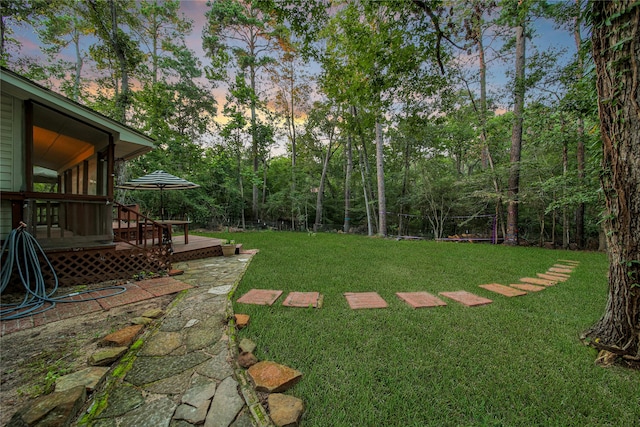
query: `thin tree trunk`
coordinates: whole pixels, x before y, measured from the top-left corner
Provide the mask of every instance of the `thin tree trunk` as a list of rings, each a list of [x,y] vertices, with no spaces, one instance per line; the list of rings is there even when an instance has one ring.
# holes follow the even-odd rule
[[[364,161],[363,158],[363,154],[361,150],[357,148],[356,144],[356,150],[358,151],[359,163],[359,167],[361,175],[365,206],[366,210],[367,224],[368,236],[373,236],[373,231],[371,214],[371,210],[368,197],[368,192],[366,186],[367,180],[365,174],[365,169],[363,165]]]
[[[516,28],[516,60],[514,121],[512,131],[510,159],[510,167],[508,183],[508,193],[507,234],[505,240],[505,244],[512,245],[518,245],[519,240],[518,229],[518,201],[520,171],[523,119],[525,84],[525,25],[523,19]]]
[[[385,183],[384,172],[384,163],[383,144],[382,125],[377,121],[375,125],[376,131],[376,163],[377,177],[378,197],[379,219],[379,230],[378,234],[381,236],[387,236],[386,207]]]
[[[343,231],[347,234],[350,230],[351,218],[350,219],[351,201],[351,179],[353,168],[352,145],[352,141],[351,134],[347,135],[346,158],[345,185],[345,191],[344,195],[345,203],[344,218]]]
[[[578,184],[581,191],[584,187],[585,181],[585,156],[584,133],[584,121],[582,117],[578,117],[577,122],[577,162]],[[574,37],[578,54],[576,74],[576,79],[582,79],[583,69],[583,63],[581,51],[581,36],[580,32],[581,4],[582,0],[576,0],[576,5],[578,9],[576,15],[574,31]],[[577,206],[575,215],[576,223],[576,243],[579,249],[583,249],[585,245],[584,230],[585,202],[579,202]]]
[[[405,205],[406,205],[405,201],[408,190],[409,171],[410,165],[410,159],[411,145],[410,138],[406,138],[405,149],[403,155],[403,169],[404,167],[400,201],[400,208],[399,217],[398,234],[401,235],[407,234],[404,229],[407,228],[408,233],[408,226],[404,224]]]
[[[313,230],[316,233],[322,224],[323,210],[323,203],[324,189],[327,173],[329,163],[332,153],[331,149],[332,147],[332,142],[330,138],[324,161],[319,185],[318,190],[316,204],[316,215]]]
[[[561,116],[561,132],[563,140],[562,159],[563,171],[563,175],[562,196],[564,200],[566,197],[566,179],[568,171],[568,145],[565,137],[564,126],[564,120]],[[569,233],[570,231],[568,215],[568,207],[563,199],[562,218],[563,225],[562,246],[563,249],[569,249],[569,242],[570,238]]]
[[[605,225],[609,258],[609,293],[604,315],[585,335],[593,346],[640,361],[640,230],[640,199],[636,191],[640,186],[640,91],[639,87],[640,69],[640,4],[631,0],[621,0],[613,2],[592,2],[593,27],[592,32],[592,46],[597,76],[598,105],[603,152],[601,181],[606,203]]]
[[[258,175],[259,167],[258,144],[256,132],[257,119],[256,118],[256,105],[255,98],[256,82],[255,69],[251,66],[250,75],[250,82],[253,96],[251,97],[250,108],[251,133],[252,143],[252,159],[254,179]],[[253,180],[252,195],[252,206],[253,218],[256,223],[259,219],[259,190],[255,179]]]

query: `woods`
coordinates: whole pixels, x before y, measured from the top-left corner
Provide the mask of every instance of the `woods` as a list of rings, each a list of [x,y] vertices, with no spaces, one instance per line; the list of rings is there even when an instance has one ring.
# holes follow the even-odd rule
[[[174,217],[188,217],[201,227],[270,227],[299,230],[322,230],[437,238],[461,234],[515,244],[598,249],[605,236],[600,223],[607,196],[598,191],[601,153],[596,100],[596,77],[589,39],[586,2],[489,2],[474,0],[446,2],[309,1],[300,9],[297,1],[210,1],[193,20],[186,17],[179,1],[73,0],[2,2],[2,64],[156,138],[157,150],[118,168],[120,182],[160,168],[203,185],[189,194],[171,194],[166,209]],[[570,48],[541,47],[542,35],[533,23],[541,20],[576,42]],[[148,213],[156,216],[159,206],[157,195],[121,192],[122,202],[139,202]],[[22,33],[27,29],[36,35],[40,51],[28,50]]]

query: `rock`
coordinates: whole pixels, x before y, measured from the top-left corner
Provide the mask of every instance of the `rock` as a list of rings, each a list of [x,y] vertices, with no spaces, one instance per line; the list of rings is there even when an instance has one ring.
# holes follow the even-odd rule
[[[147,384],[182,373],[193,367],[200,364],[209,359],[209,356],[201,352],[194,352],[179,356],[149,357],[138,357],[134,362],[132,367],[124,378],[133,385],[140,386]]]
[[[135,325],[147,325],[152,323],[153,321],[153,319],[152,318],[144,317],[136,317],[132,319],[131,318],[131,323]]]
[[[29,404],[17,412],[11,419],[7,425],[8,427],[19,426],[32,426],[36,425],[49,427],[68,426],[77,415],[86,400],[86,388],[83,386],[78,386],[63,392],[56,392],[42,396]]]
[[[250,316],[245,314],[236,314],[234,315],[237,329],[242,329],[248,326],[250,321]]]
[[[110,347],[106,348],[100,349],[91,355],[88,359],[88,364],[92,366],[106,366],[110,365],[124,355],[127,351],[129,347]]]
[[[237,388],[238,384],[230,375],[219,385],[211,404],[210,408],[205,421],[204,427],[228,427],[233,421],[244,405],[244,400],[238,393]]]
[[[247,371],[256,385],[256,390],[262,392],[275,393],[285,391],[292,387],[300,381],[302,377],[302,373],[296,370],[280,364],[270,361],[261,361],[250,367]]]
[[[230,364],[227,360],[227,356],[226,352],[220,352],[220,353],[211,358],[197,367],[196,372],[201,375],[218,380],[223,380],[234,373]]]
[[[163,309],[157,308],[153,308],[155,309],[149,309],[144,312],[143,312],[141,316],[144,317],[154,319],[161,317],[164,313]]]
[[[73,373],[60,377],[56,380],[55,387],[55,392],[62,392],[70,390],[80,385],[84,386],[87,391],[91,392],[99,385],[110,369],[107,367],[89,367]]]
[[[165,332],[159,331],[146,342],[144,344],[139,354],[141,356],[162,356],[167,355],[182,345],[182,335],[178,332]]]
[[[251,353],[255,350],[256,346],[254,342],[249,339],[245,338],[244,338],[240,341],[239,345],[239,349],[243,352]]]
[[[195,425],[201,424],[205,421],[210,401],[208,400],[197,407],[192,406],[187,404],[182,404],[177,408],[175,413],[172,419],[179,420],[183,420]]]
[[[185,324],[184,328],[189,328],[194,326],[200,322],[198,319],[191,319]]]
[[[208,383],[193,387],[186,391],[182,397],[182,403],[190,405],[194,407],[198,407],[207,402],[214,396],[216,388],[216,384],[217,383],[213,382]]]
[[[170,271],[169,269],[168,275],[171,277],[180,275],[184,274],[184,270],[175,269],[171,269]]]
[[[115,332],[107,335],[97,344],[101,347],[121,347],[125,346],[127,347],[131,344],[138,334],[143,328],[143,325],[132,325]]]
[[[290,427],[297,426],[304,411],[304,405],[302,400],[295,397],[277,393],[268,395],[268,401],[270,413],[270,416],[275,425],[279,427]]]
[[[134,387],[124,384],[110,391],[108,398],[108,404],[106,408],[97,415],[97,419],[109,419],[115,417],[121,416],[143,405],[145,400],[140,390]]]
[[[238,357],[238,364],[243,368],[248,368],[258,363],[258,360],[254,354],[250,352],[242,352]]]
[[[132,411],[128,412],[122,417],[120,425],[125,426],[148,427],[169,427],[171,418],[177,406],[178,405],[166,397],[162,397],[162,398],[148,402]]]

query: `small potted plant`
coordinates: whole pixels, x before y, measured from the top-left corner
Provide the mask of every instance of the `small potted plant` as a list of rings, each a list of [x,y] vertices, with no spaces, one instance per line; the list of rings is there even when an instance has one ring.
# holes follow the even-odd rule
[[[222,249],[224,257],[225,256],[230,256],[235,255],[236,247],[235,241],[234,240],[226,239],[222,245]]]

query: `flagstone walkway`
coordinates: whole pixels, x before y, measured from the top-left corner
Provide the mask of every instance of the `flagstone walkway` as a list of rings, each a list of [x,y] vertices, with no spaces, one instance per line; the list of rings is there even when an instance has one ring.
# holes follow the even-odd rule
[[[523,296],[530,292],[538,292],[556,284],[568,280],[574,269],[579,265],[578,261],[562,259],[543,273],[537,273],[537,277],[524,277],[519,279],[519,283],[508,284],[508,286],[495,283],[478,285],[483,289],[507,297]],[[345,292],[344,296],[350,308],[355,310],[362,309],[388,308],[387,302],[376,292]],[[412,308],[421,308],[447,306],[446,302],[431,294],[424,292],[397,292],[397,296]],[[279,290],[271,290],[251,289],[237,300],[238,303],[272,306],[284,292]],[[290,292],[281,305],[288,307],[306,307],[320,308],[322,305],[317,302],[322,300],[322,295],[317,292]],[[439,295],[447,298],[469,307],[491,304],[493,300],[465,291],[455,291],[439,292]]]

